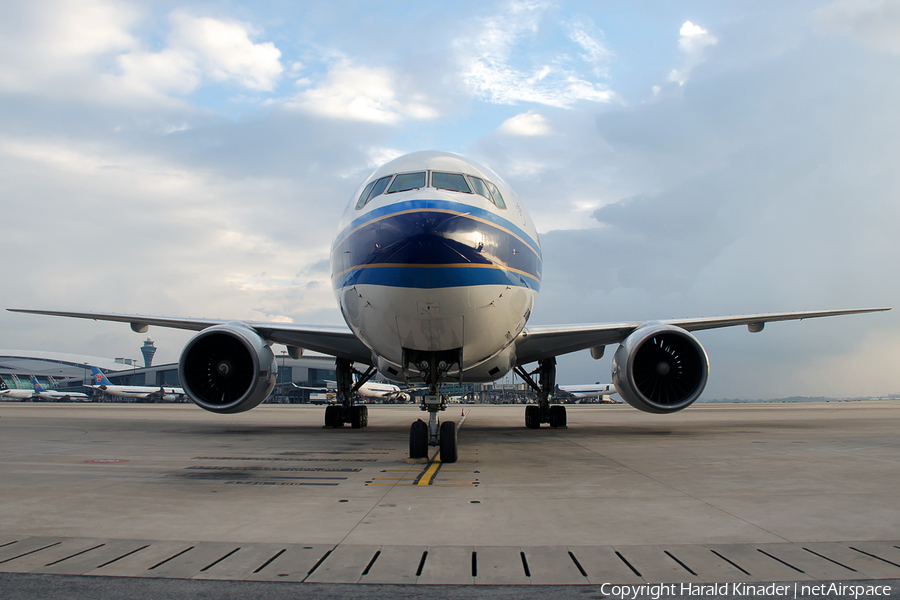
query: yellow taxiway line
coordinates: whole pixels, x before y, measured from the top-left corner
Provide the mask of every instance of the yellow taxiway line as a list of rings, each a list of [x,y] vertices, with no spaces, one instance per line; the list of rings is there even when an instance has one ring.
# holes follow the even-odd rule
[[[442,464],[439,458],[440,452],[436,451],[431,460],[430,464],[417,483],[420,486],[431,485],[434,477]]]

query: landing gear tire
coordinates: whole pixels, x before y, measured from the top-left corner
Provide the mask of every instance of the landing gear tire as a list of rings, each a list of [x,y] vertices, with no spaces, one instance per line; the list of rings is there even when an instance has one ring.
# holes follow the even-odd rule
[[[351,409],[351,424],[352,428],[357,429],[366,427],[368,422],[367,406],[362,406],[354,405]]]
[[[554,405],[550,407],[550,426],[553,428],[563,428],[567,426],[567,419],[566,408],[561,405]]]
[[[452,421],[447,421],[441,424],[440,431],[440,459],[442,463],[455,463],[458,458],[457,433],[456,423]]]
[[[532,429],[536,429],[540,428],[541,422],[541,414],[540,407],[536,405],[527,405],[525,409],[525,427]]]
[[[342,407],[340,406],[331,405],[326,407],[325,412],[325,427],[340,427],[343,425],[342,412]]]
[[[428,455],[428,426],[424,421],[418,420],[412,424],[410,430],[409,456],[414,459],[421,458],[426,458]]]

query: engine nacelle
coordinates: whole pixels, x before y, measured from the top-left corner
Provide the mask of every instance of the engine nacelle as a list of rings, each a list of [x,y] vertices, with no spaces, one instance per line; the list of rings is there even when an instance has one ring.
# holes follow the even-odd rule
[[[179,361],[179,377],[185,392],[195,404],[209,411],[226,414],[244,412],[257,406],[267,398],[275,386],[277,374],[277,366],[274,354],[266,341],[251,329],[239,323],[229,323],[208,328],[200,332],[186,344]]]
[[[660,414],[676,412],[685,408],[699,398],[708,380],[709,364],[707,354],[697,339],[687,331],[678,327],[656,323],[640,327],[624,340],[615,353],[612,364],[612,379],[621,397],[633,407],[646,412]]]

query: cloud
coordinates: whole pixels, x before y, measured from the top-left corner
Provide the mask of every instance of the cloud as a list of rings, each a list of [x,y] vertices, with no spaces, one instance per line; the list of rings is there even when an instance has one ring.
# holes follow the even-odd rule
[[[565,198],[605,188],[588,179],[593,173],[582,157],[594,132],[609,146],[596,146],[594,164],[612,170],[615,186],[631,190],[617,198],[606,197],[594,214],[595,227],[577,231],[571,226],[541,234],[544,262],[543,288],[533,318],[535,324],[662,318],[891,305],[900,288],[890,265],[900,262],[900,245],[891,229],[900,218],[900,176],[896,169],[900,122],[893,107],[900,97],[900,82],[886,76],[894,62],[866,60],[866,49],[851,49],[815,37],[777,55],[747,56],[740,48],[742,65],[692,83],[690,94],[662,96],[659,100],[627,107],[613,105],[596,118],[596,132],[565,131],[569,148],[560,147],[554,164],[572,166],[551,181]],[[712,374],[706,397],[772,398],[793,395],[851,396],[896,393],[900,387],[886,357],[896,357],[900,315],[893,313],[769,326],[759,337],[736,329],[697,334],[712,360]],[[597,381],[609,376],[608,363],[599,364],[581,353],[560,360],[560,377],[569,381]],[[571,211],[550,199],[546,175],[531,187],[519,187],[536,219],[546,203],[562,214]],[[885,335],[872,337],[873,328],[883,330]]]
[[[231,83],[253,91],[271,91],[275,86],[283,70],[280,60],[281,53],[272,42],[254,43],[250,38],[251,29],[248,25],[235,21],[193,16],[183,11],[175,11],[169,16],[172,28],[168,38],[168,47],[158,52],[135,51],[120,55],[116,58],[122,74],[115,78],[121,85],[137,95],[146,97],[189,94],[206,82]]]
[[[91,274],[92,286],[123,288],[115,282],[125,275],[131,282],[119,293],[119,311],[157,297],[161,282],[166,293],[193,299],[220,314],[234,311],[233,300],[252,294],[256,304],[266,305],[259,298],[286,285],[306,285],[309,281],[296,277],[298,261],[318,262],[328,251],[330,231],[308,228],[301,240],[290,241],[278,233],[287,227],[295,238],[296,229],[290,225],[316,213],[314,199],[300,193],[294,182],[271,176],[263,179],[239,174],[231,175],[109,145],[76,143],[63,139],[13,138],[5,135],[0,138],[0,164],[4,165],[3,194],[18,201],[6,207],[7,217],[21,223],[39,222],[44,235],[58,243],[81,238],[78,254],[59,255],[55,245],[28,260],[43,259],[41,270],[26,275],[29,280],[51,278],[67,290],[59,302],[93,303],[88,288],[67,284],[82,279],[84,257],[98,257],[113,251],[117,259],[132,267]],[[315,301],[308,291],[304,296],[305,304],[290,304],[290,309],[301,313],[332,304],[330,289],[318,292]],[[0,244],[6,251],[24,241],[8,235]],[[283,222],[272,223],[270,214],[282,214]],[[132,279],[130,268],[144,274]],[[49,295],[39,302],[54,301]]]
[[[194,57],[174,49],[167,49],[157,53],[133,52],[120,55],[116,58],[122,74],[114,78],[116,86],[127,90],[136,96],[148,98],[164,98],[172,94],[180,96],[191,93],[199,87],[202,80],[202,72]]]
[[[207,17],[196,17],[181,11],[175,11],[171,16],[173,30],[170,39],[171,46],[182,49],[186,54],[191,53],[206,76],[215,81],[232,81],[243,87],[253,90],[266,91],[272,90],[283,70],[280,60],[281,53],[272,42],[253,43],[250,38],[251,31],[249,25],[235,21],[214,19]]]
[[[893,54],[900,54],[900,3],[889,0],[838,0],[826,6],[817,8],[812,14],[812,20],[828,31],[837,31],[855,38],[868,47],[878,51],[884,51]]]
[[[568,24],[568,36],[582,48],[584,52],[580,57],[592,65],[594,74],[598,77],[606,77],[608,73],[608,65],[613,56],[611,51],[604,43],[605,34],[589,19],[583,18],[575,20]]]
[[[45,90],[56,82],[63,82],[84,89],[83,77],[96,73],[98,59],[106,55],[131,50],[140,45],[129,31],[139,19],[140,13],[129,5],[101,0],[88,0],[76,3],[52,0],[21,3],[7,3],[0,13],[0,88],[11,91],[26,92]]]
[[[179,106],[178,99],[210,83],[224,83],[248,90],[264,92],[273,90],[281,75],[280,52],[272,42],[255,42],[250,39],[256,32],[250,25],[233,20],[194,16],[182,10],[173,11],[169,16],[169,29],[163,49],[152,51],[131,32],[146,24],[148,16],[129,4],[99,0],[74,3],[49,1],[20,4],[0,18],[0,89],[58,97],[75,98],[101,104],[131,104]]]
[[[395,78],[388,69],[360,66],[347,59],[343,59],[330,69],[325,77],[319,84],[300,92],[284,106],[305,110],[317,115],[337,119],[385,124],[395,124],[405,119],[426,120],[436,118],[439,113],[422,94],[414,94],[407,100],[399,99]]]
[[[557,49],[542,53],[533,50],[533,44],[550,5],[540,2],[513,1],[502,14],[484,18],[472,29],[473,33],[457,39],[453,44],[462,64],[462,76],[469,92],[477,98],[496,104],[513,104],[528,102],[560,107],[569,107],[578,101],[611,102],[616,96],[604,84],[587,80],[569,57]],[[610,54],[597,34],[592,35],[587,22],[575,22],[568,27],[568,36],[584,53],[581,57],[591,63],[592,74],[603,72],[603,67]]]
[[[533,111],[529,111],[510,118],[503,122],[499,128],[500,132],[510,135],[525,136],[542,136],[547,135],[552,132],[545,118],[541,115]]]
[[[686,83],[692,71],[703,62],[705,49],[710,46],[717,44],[718,39],[703,28],[694,24],[690,21],[686,21],[680,29],[679,48],[682,55],[682,66],[678,69],[674,69],[669,73],[667,80],[682,86]]]

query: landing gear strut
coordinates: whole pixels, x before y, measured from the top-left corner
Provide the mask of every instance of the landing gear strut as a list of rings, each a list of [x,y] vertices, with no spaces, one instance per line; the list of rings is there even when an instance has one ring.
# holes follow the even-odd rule
[[[551,405],[550,400],[552,393],[555,388],[556,372],[556,358],[539,360],[537,369],[529,373],[520,366],[515,366],[515,371],[538,395],[538,405],[526,405],[525,416],[525,427],[533,429],[540,428],[542,423],[549,423],[552,428],[563,428],[567,426],[567,418],[565,406],[559,405]],[[532,376],[538,374],[538,383],[535,382]]]
[[[354,405],[354,396],[361,386],[370,379],[376,373],[376,369],[371,365],[363,374],[354,369],[351,361],[338,358],[336,362],[337,392],[339,404],[326,407],[325,416],[325,427],[339,428],[348,423],[355,429],[366,427],[368,423],[368,414],[367,405]],[[354,385],[353,378],[354,372],[359,376],[357,381]]]
[[[428,424],[420,419],[411,425],[409,450],[410,458],[427,458],[429,445],[439,447],[440,453],[440,462],[445,463],[455,463],[458,458],[457,431],[455,421],[440,422],[438,418],[438,412],[446,410],[447,397],[440,393],[438,381],[442,375],[446,373],[449,366],[447,361],[434,354],[428,356],[422,356],[417,366],[424,376],[429,386],[429,393],[424,396],[420,409],[429,413]]]

